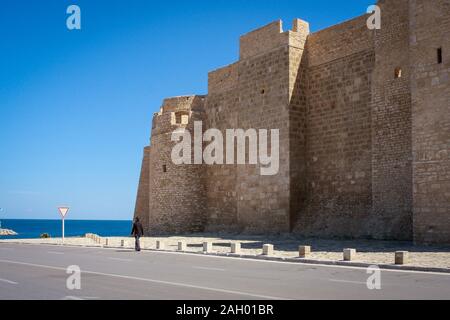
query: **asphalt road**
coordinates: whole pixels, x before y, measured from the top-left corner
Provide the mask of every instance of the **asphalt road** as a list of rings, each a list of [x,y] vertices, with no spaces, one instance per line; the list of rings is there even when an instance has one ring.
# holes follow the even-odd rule
[[[138,253],[128,250],[35,245],[18,245],[1,243],[0,248],[0,299],[49,299],[53,300],[68,299],[78,300],[103,299],[140,299],[189,300],[220,300],[301,299],[450,299],[450,274],[429,273],[381,270],[381,290],[368,290],[366,283],[369,276],[366,269],[349,267],[313,265],[277,262],[186,254],[155,252],[144,252]],[[81,290],[68,290],[66,283],[68,278],[67,267],[77,265],[81,270]]]

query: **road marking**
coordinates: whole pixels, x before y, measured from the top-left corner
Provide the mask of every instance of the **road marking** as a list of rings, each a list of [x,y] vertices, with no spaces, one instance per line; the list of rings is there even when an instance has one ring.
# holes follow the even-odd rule
[[[132,280],[149,282],[180,287],[210,291],[218,292],[222,293],[238,295],[250,297],[254,297],[262,299],[275,300],[291,300],[291,298],[280,297],[263,295],[259,294],[240,291],[222,289],[203,286],[199,286],[190,284],[176,282],[157,280],[156,279],[144,278],[115,274],[104,273],[100,272],[83,270],[82,273],[85,274],[97,275],[102,276],[118,278]],[[19,265],[41,268],[56,270],[65,272],[66,268],[28,263],[16,261],[4,260],[0,260],[1,263],[5,263]]]
[[[195,253],[160,251],[150,250],[140,251],[146,254],[173,254],[208,258],[225,259],[237,261],[246,261],[258,263],[259,262],[266,263],[290,265],[303,266],[310,266],[318,268],[327,268],[344,269],[359,270],[363,271],[367,270],[367,267],[334,265],[330,265],[317,263],[294,262],[265,260],[227,256],[208,255]],[[399,273],[420,274],[425,275],[437,275],[450,277],[450,273],[440,272],[435,272],[411,270],[387,269],[381,269],[384,274],[386,272]],[[54,245],[46,244],[20,243],[16,243],[8,242],[8,244],[20,246],[43,246],[54,247]],[[70,249],[98,250],[98,247],[94,247],[72,246],[66,245],[65,248]],[[101,248],[105,250],[115,251],[120,248]]]
[[[328,281],[340,283],[345,283],[356,284],[365,285],[368,283],[364,282],[355,281],[345,280],[329,279],[328,280]]]
[[[215,268],[203,267],[195,266],[192,268],[197,269],[204,270],[219,271],[225,271],[227,270],[219,268]]]
[[[134,260],[130,259],[116,258],[112,257],[108,257],[108,259],[113,260],[127,262],[131,262]]]
[[[71,296],[67,296],[61,299],[62,300],[86,300],[80,297]]]
[[[83,297],[71,296],[68,296],[64,297],[60,300],[97,300],[100,298],[96,297]]]
[[[64,253],[62,252],[50,251],[46,252],[49,254],[64,255]]]
[[[10,284],[16,285],[19,283],[5,279],[1,279],[0,277],[0,282],[2,282]]]

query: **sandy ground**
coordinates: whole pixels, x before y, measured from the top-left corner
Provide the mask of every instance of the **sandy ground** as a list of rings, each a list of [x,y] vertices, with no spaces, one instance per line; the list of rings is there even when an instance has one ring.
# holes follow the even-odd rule
[[[274,255],[278,257],[285,257],[294,258],[298,257],[298,245],[308,245],[312,247],[312,254],[307,258],[315,260],[340,261],[344,258],[342,252],[344,248],[355,248],[358,253],[355,261],[373,264],[394,264],[394,251],[410,251],[409,265],[414,266],[427,267],[450,268],[450,248],[434,246],[414,246],[410,243],[406,242],[363,240],[330,240],[308,239],[296,239],[279,237],[275,238],[252,237],[248,236],[244,237],[225,236],[221,237],[195,236],[185,237],[147,238],[141,238],[141,247],[145,249],[156,249],[156,240],[163,240],[166,250],[177,251],[179,241],[185,241],[187,245],[187,252],[203,252],[203,242],[213,242],[213,252],[230,253],[231,242],[241,242],[241,253],[247,255],[261,255],[263,244],[269,243],[274,245],[275,249]],[[120,247],[124,240],[124,248],[134,248],[134,238],[113,237],[105,238],[99,238],[97,240],[89,238],[66,238],[64,243],[68,245],[91,246],[101,246]],[[15,242],[35,244],[61,244],[61,239],[53,239],[0,240],[0,244],[4,242]]]

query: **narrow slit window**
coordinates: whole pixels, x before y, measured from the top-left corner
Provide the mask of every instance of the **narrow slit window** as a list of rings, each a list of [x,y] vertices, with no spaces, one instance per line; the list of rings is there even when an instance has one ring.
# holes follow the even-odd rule
[[[167,165],[163,165],[162,168],[164,173],[168,172],[167,171]]]
[[[402,76],[402,69],[400,68],[396,68],[395,71],[395,78],[401,78]]]
[[[442,48],[438,48],[437,51],[437,58],[438,64],[442,64],[443,63]]]

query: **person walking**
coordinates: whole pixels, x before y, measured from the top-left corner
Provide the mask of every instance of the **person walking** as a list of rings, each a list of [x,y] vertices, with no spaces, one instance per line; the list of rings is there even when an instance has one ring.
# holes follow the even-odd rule
[[[136,217],[133,224],[131,235],[135,237],[135,249],[137,252],[141,251],[140,244],[140,236],[141,238],[144,234],[143,226],[142,225],[138,217]]]

